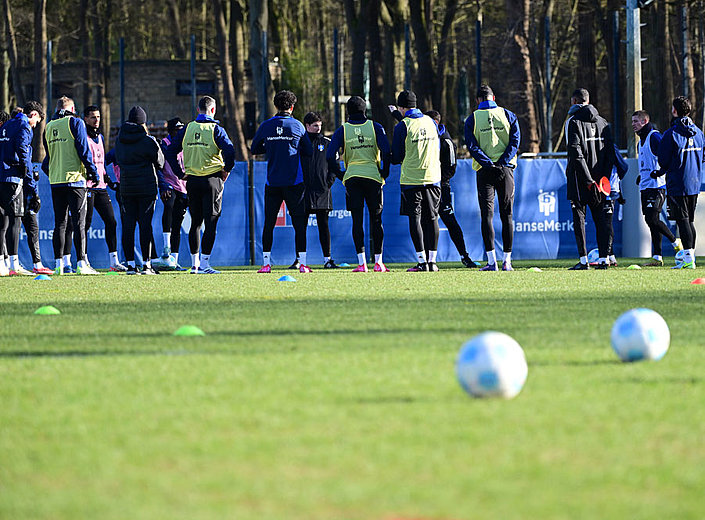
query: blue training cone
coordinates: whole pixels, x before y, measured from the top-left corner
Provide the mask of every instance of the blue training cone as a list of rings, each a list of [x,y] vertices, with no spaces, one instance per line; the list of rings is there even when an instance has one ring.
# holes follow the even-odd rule
[[[42,273],[34,278],[34,280],[51,280],[51,277]]]
[[[278,279],[278,281],[283,282],[295,282],[298,281],[294,278],[288,275],[284,275]]]

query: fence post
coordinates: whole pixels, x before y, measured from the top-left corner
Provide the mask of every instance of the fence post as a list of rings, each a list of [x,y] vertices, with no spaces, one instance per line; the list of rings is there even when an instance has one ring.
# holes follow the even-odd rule
[[[255,253],[256,255],[255,247],[256,243],[255,236],[255,215],[254,198],[255,194],[254,177],[254,161],[251,157],[248,162],[248,202],[249,216],[248,220],[249,234],[249,243],[250,265],[255,265]]]

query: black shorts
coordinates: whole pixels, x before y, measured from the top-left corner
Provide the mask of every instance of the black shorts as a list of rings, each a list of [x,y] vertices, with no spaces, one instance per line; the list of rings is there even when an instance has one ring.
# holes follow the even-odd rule
[[[441,190],[440,186],[432,185],[426,185],[422,186],[402,187],[401,192],[401,203],[400,214],[409,216],[420,215],[423,213],[429,214],[432,220],[438,217],[439,206],[441,194]]]
[[[646,215],[649,212],[655,211],[660,213],[666,198],[666,190],[659,188],[648,188],[641,191],[641,204],[642,214]]]
[[[383,195],[382,184],[372,179],[359,177],[351,177],[345,182],[346,194],[346,210],[351,211],[360,210],[364,209],[364,204],[367,203],[369,214],[381,214],[383,207]]]
[[[692,222],[694,221],[698,195],[671,196],[667,196],[668,212],[668,220],[687,220]]]
[[[188,176],[186,183],[187,195],[191,204],[192,212],[205,217],[219,217],[222,210],[222,200],[223,196],[224,182],[221,176],[218,174],[209,176]]]
[[[0,182],[0,215],[6,216],[11,218],[24,216],[24,199],[22,183]]]
[[[265,185],[264,203],[265,207],[265,215],[269,209],[273,211],[273,207],[279,208],[282,202],[285,202],[289,215],[292,216],[307,215],[307,210],[305,200],[305,187],[304,183],[291,186],[279,186],[277,187]]]

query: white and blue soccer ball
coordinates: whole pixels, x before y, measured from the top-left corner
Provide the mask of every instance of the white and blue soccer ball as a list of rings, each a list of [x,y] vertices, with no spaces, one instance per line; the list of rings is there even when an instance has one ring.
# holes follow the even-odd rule
[[[660,360],[667,352],[670,342],[670,331],[668,325],[661,315],[652,310],[644,308],[636,308],[628,311],[619,316],[613,326],[611,333],[611,343],[614,350],[621,360],[625,362],[631,362],[645,360]]]
[[[685,250],[681,250],[676,253],[675,258],[675,265],[678,269],[682,268],[685,262],[685,254],[686,254]]]
[[[469,340],[462,346],[456,361],[456,376],[463,389],[473,397],[501,397],[507,399],[515,397],[521,390],[527,378],[528,368],[524,353],[520,345],[511,337],[503,333],[490,331],[478,335]]]
[[[589,265],[597,264],[599,259],[599,251],[597,248],[590,250],[587,256],[588,262]]]

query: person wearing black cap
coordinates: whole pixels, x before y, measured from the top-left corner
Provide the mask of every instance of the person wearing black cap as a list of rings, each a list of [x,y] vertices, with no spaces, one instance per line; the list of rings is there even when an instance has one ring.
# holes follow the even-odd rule
[[[139,106],[133,106],[129,113],[128,121],[121,126],[117,138],[115,149],[115,161],[120,169],[120,191],[122,215],[122,245],[128,265],[128,274],[139,274],[134,260],[134,236],[136,225],[139,225],[140,243],[143,262],[142,274],[160,274],[151,264],[151,248],[153,240],[152,220],[155,208],[158,190],[158,171],[164,167],[164,157],[161,149],[155,138],[148,134],[146,123],[146,112]]]
[[[82,119],[76,116],[74,100],[63,95],[57,102],[56,111],[51,121],[47,123],[44,136],[46,155],[41,168],[48,175],[51,186],[53,207],[55,215],[55,226],[53,234],[53,243],[55,259],[55,274],[60,275],[64,273],[64,264],[63,259],[65,246],[67,221],[70,213],[74,230],[73,237],[78,261],[77,273],[87,275],[100,274],[89,266],[86,256],[85,225],[87,202],[87,181],[99,182],[98,173],[89,147],[86,126]]]
[[[163,265],[182,271],[187,269],[179,266],[178,261],[181,233],[181,226],[188,207],[188,197],[186,189],[186,182],[175,174],[167,161],[159,180],[160,197],[164,205],[162,220],[163,250],[162,255]],[[166,154],[166,150],[180,130],[186,125],[177,117],[167,121],[167,130],[168,134],[161,142],[162,151]],[[179,163],[183,169],[183,151],[176,156]]]
[[[465,139],[470,153],[473,158],[473,168],[477,173],[477,183],[478,199],[481,216],[481,230],[488,262],[480,271],[498,271],[494,241],[495,237],[493,222],[495,192],[498,199],[500,216],[502,223],[503,271],[512,271],[511,256],[513,241],[513,208],[515,187],[514,174],[520,142],[520,130],[518,120],[514,113],[497,105],[493,91],[488,85],[481,85],[477,92],[478,109],[466,119],[464,127]]]
[[[324,269],[331,269],[339,267],[331,257],[331,238],[329,226],[329,213],[333,208],[332,203],[331,188],[340,170],[339,161],[329,163],[326,159],[327,148],[331,140],[322,134],[322,121],[320,115],[315,112],[309,112],[304,117],[303,121],[308,137],[312,144],[313,154],[307,168],[303,169],[306,192],[306,206],[309,214],[315,214],[320,242],[324,259]]]
[[[220,274],[210,266],[210,258],[215,242],[218,221],[221,214],[224,185],[235,163],[235,151],[232,143],[226,132],[214,118],[216,111],[216,100],[209,96],[203,96],[198,103],[198,117],[179,131],[167,148],[166,157],[172,170],[180,178],[186,177],[186,186],[189,202],[189,210],[192,218],[189,234],[189,243],[192,261],[191,274]],[[178,154],[183,151],[183,167],[178,160]],[[199,229],[205,224],[202,243]],[[199,248],[202,252],[199,259]]]
[[[397,108],[404,118],[395,126],[392,147],[392,164],[401,164],[400,184],[401,188],[401,214],[408,216],[410,233],[417,257],[417,265],[409,269],[410,272],[429,271],[439,271],[436,261],[439,232],[438,220],[441,186],[440,141],[436,124],[429,116],[425,115],[417,108],[417,100],[414,92],[406,90],[397,95]]]
[[[346,207],[351,213],[353,222],[352,235],[358,258],[358,266],[353,272],[368,272],[364,243],[364,207],[367,203],[375,258],[374,272],[389,272],[388,268],[384,265],[382,256],[384,236],[382,222],[383,199],[382,188],[389,174],[390,158],[390,148],[383,126],[366,118],[366,101],[358,96],[352,96],[347,103],[348,121],[335,131],[328,148],[327,157],[329,164],[338,163],[338,151],[342,149],[345,169],[342,179],[346,190]]]
[[[119,262],[117,248],[117,223],[114,212],[112,202],[107,190],[105,163],[106,156],[103,136],[100,132],[101,113],[98,106],[90,105],[84,111],[84,120],[88,137],[88,142],[94,163],[98,172],[99,178],[98,182],[88,182],[86,222],[85,227],[87,236],[92,222],[93,214],[95,209],[105,224],[105,238],[109,253],[110,271],[119,272],[126,272],[127,268]]]

